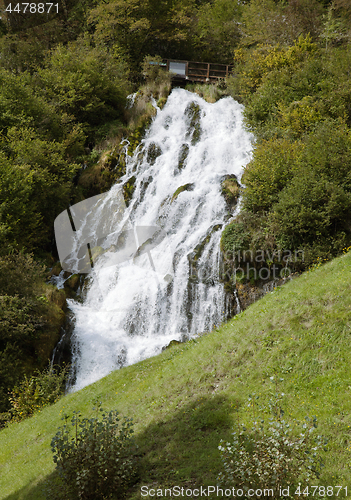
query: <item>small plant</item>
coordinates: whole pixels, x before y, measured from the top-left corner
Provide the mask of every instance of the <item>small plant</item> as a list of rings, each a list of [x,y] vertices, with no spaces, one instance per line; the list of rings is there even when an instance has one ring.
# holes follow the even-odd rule
[[[132,419],[124,418],[120,425],[119,413],[114,410],[106,412],[98,404],[95,409],[96,415],[92,418],[81,418],[80,412],[74,412],[70,426],[67,415],[63,417],[64,424],[52,439],[51,446],[54,455],[53,459],[61,481],[61,488],[64,492],[64,498],[87,500],[104,500],[112,498],[124,498],[127,489],[135,477],[136,469],[132,451]]]
[[[29,378],[25,375],[23,380],[16,386],[13,389],[9,398],[11,405],[10,413],[14,421],[20,421],[30,416],[41,408],[55,403],[63,395],[69,366],[62,368],[51,366],[41,372],[37,370],[36,374]]]
[[[281,405],[284,394],[277,393],[270,399],[268,407],[262,406],[259,411],[270,412],[270,417],[264,420],[263,415],[256,415],[258,397],[253,396],[249,398],[249,405],[253,413],[253,420],[247,425],[238,423],[238,429],[233,432],[233,439],[231,443],[221,440],[219,449],[224,467],[224,472],[220,473],[218,478],[221,483],[240,487],[246,492],[251,488],[270,488],[277,491],[281,488],[297,486],[299,481],[306,485],[314,477],[319,477],[322,464],[320,453],[325,447],[326,441],[320,436],[312,438],[312,433],[317,426],[316,416],[311,419],[307,417],[305,423],[294,421],[288,422],[284,417],[284,412]]]

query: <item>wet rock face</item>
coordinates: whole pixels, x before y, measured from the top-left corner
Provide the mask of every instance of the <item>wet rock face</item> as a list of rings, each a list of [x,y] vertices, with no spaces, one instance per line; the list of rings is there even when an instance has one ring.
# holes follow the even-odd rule
[[[67,307],[66,296],[65,292],[62,290],[57,289],[53,288],[49,288],[46,294],[48,301],[53,303],[57,306],[64,311],[65,311]]]
[[[64,286],[65,288],[69,288],[72,290],[76,292],[80,284],[80,280],[81,276],[77,274],[73,274],[71,277],[66,280]]]
[[[191,141],[191,144],[194,145],[200,140],[201,136],[201,124],[200,126],[201,110],[199,104],[192,102],[188,104],[185,110],[185,114],[189,120],[189,126],[187,136]]]
[[[171,203],[176,200],[180,193],[181,193],[184,191],[192,191],[194,188],[194,183],[188,183],[178,188],[177,189],[172,196],[171,201]]]
[[[222,184],[222,193],[225,199],[228,208],[230,212],[233,212],[236,207],[240,193],[240,186],[238,181],[235,175],[225,175]]]
[[[133,176],[127,180],[123,186],[123,193],[125,202],[127,206],[128,206],[132,198],[135,188],[136,177],[134,176]]]
[[[186,163],[187,158],[189,153],[189,150],[190,148],[188,144],[184,143],[181,148],[178,159],[178,170],[175,169],[174,175],[175,173],[175,175],[180,172],[181,172],[184,167]]]
[[[162,151],[160,147],[155,143],[151,143],[148,148],[147,155],[147,161],[150,165],[154,165],[154,162],[155,164],[157,158],[162,154]]]
[[[162,351],[163,351],[175,345],[181,344],[183,342],[176,340],[172,340],[169,344],[163,347],[162,346]]]

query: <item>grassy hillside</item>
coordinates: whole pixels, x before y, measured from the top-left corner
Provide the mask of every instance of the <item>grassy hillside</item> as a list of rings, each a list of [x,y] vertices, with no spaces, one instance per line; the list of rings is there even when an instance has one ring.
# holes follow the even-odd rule
[[[217,447],[221,438],[229,438],[232,426],[239,417],[245,419],[247,398],[250,393],[260,394],[262,399],[272,391],[271,375],[283,378],[280,388],[287,396],[289,415],[302,419],[307,415],[317,415],[320,432],[329,439],[329,451],[325,454],[326,466],[319,484],[348,486],[351,479],[351,370],[349,361],[351,332],[351,252],[301,276],[252,305],[247,310],[209,334],[184,344],[174,346],[155,357],[115,372],[77,393],[68,395],[21,424],[14,424],[0,432],[0,498],[10,500],[39,500],[45,497],[43,491],[45,481],[54,469],[49,443],[61,422],[61,415],[80,409],[85,416],[90,414],[94,400],[98,398],[105,409],[118,409],[122,415],[134,417],[136,439],[139,446],[141,474],[139,483],[129,495],[130,499],[140,498],[140,485],[185,486],[214,484],[221,465]]]

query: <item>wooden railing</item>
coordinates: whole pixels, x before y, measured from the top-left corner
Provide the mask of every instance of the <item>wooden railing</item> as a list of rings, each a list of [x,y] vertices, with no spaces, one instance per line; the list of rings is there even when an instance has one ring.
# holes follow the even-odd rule
[[[190,81],[209,82],[214,82],[221,78],[227,77],[232,71],[233,67],[232,65],[228,65],[213,63],[179,60],[165,59],[162,64],[165,68],[173,74],[175,79],[182,79]]]

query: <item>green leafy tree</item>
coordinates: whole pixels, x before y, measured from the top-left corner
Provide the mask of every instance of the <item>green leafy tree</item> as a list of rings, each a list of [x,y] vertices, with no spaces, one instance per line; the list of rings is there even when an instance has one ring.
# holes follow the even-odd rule
[[[206,3],[199,8],[198,15],[198,21],[196,26],[197,50],[201,55],[201,60],[223,63],[231,63],[234,50],[238,44],[241,36],[240,23],[242,7],[239,3],[228,0],[216,0],[212,3]]]
[[[128,75],[128,69],[122,58],[114,56],[102,46],[92,46],[88,38],[81,38],[65,46],[59,45],[54,49],[46,61],[45,68],[38,71],[37,82],[46,98],[61,115],[65,114],[83,125],[84,130],[90,133],[97,126],[122,117],[126,98],[129,89],[127,81]]]
[[[54,219],[69,203],[72,186],[72,179],[79,166],[70,162],[65,156],[65,145],[52,141],[47,141],[40,139],[32,128],[11,128],[8,132],[5,142],[8,155],[0,154],[0,220],[3,225],[3,236],[19,248],[23,248],[29,251],[47,244],[52,237]]]
[[[170,57],[185,58],[189,57],[192,51],[192,29],[194,25],[196,10],[196,0],[111,0],[107,2],[102,2],[89,13],[88,20],[90,26],[95,28],[95,39],[105,44],[109,47],[113,47],[129,58],[135,69],[147,54],[153,55],[158,54],[162,57]]]
[[[327,14],[323,16],[324,20],[322,34],[321,32],[321,36],[325,41],[325,45],[326,51],[330,45],[334,42],[340,41],[345,35],[345,26],[343,26],[343,21],[335,17],[334,13],[335,9],[335,4],[333,3],[329,6]]]
[[[44,324],[45,305],[37,298],[41,292],[43,273],[43,268],[33,260],[33,256],[16,252],[6,255],[2,246],[2,254],[0,258],[0,413],[6,411],[10,408],[9,391],[19,382],[26,372],[30,371],[36,355],[34,344]]]
[[[50,107],[43,97],[38,96],[33,88],[31,75],[25,73],[17,75],[0,67],[0,130],[3,134],[9,128],[13,126],[35,126],[38,132],[47,133],[50,129],[55,128],[55,123],[57,119]]]
[[[302,144],[292,143],[283,139],[275,139],[277,140],[264,141],[255,149],[253,159],[247,166],[242,180],[246,188],[243,193],[243,197],[245,209],[251,212],[268,212],[278,200],[281,192],[292,179],[296,168],[296,164],[301,153]]]
[[[278,43],[282,45],[291,45],[300,36],[312,35],[313,40],[317,38],[320,32],[321,20],[320,16],[323,14],[323,7],[315,0],[291,0],[287,2],[276,2],[273,0],[253,0],[243,7],[243,25],[242,29],[243,33],[241,44],[247,47],[258,46],[262,44],[267,44],[274,45]]]

